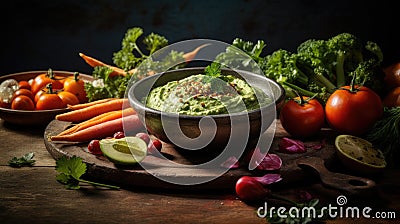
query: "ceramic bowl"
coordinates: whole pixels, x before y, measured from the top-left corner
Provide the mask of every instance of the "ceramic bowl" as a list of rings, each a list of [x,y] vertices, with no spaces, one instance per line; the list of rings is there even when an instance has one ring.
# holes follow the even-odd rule
[[[202,134],[205,135],[213,135],[207,145],[196,144],[192,144],[197,149],[223,149],[228,143],[231,138],[232,144],[240,147],[244,140],[247,147],[252,147],[259,138],[262,133],[269,127],[276,117],[277,109],[281,106],[284,101],[285,95],[284,89],[276,82],[264,76],[245,71],[232,70],[224,69],[221,73],[234,75],[236,77],[244,79],[251,85],[259,88],[269,95],[273,99],[273,103],[268,104],[255,110],[228,114],[224,114],[201,116],[195,116],[164,112],[147,107],[143,102],[150,89],[166,84],[170,81],[179,80],[192,75],[204,73],[204,67],[196,67],[168,71],[148,77],[134,83],[129,89],[128,96],[131,106],[136,110],[139,117],[149,132],[165,142],[169,142],[178,147],[191,150],[191,142]],[[214,120],[213,125],[201,125],[201,120],[206,117]]]

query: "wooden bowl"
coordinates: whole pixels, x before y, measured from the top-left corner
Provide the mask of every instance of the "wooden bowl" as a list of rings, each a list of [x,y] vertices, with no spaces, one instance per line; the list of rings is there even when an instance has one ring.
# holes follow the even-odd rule
[[[26,111],[22,110],[17,110],[2,108],[0,106],[0,118],[9,123],[17,125],[31,126],[34,125],[40,126],[44,126],[54,119],[56,115],[68,111],[67,108],[60,109],[46,110]],[[18,81],[26,80],[27,81],[39,75],[48,72],[46,71],[26,71],[28,72],[23,72],[0,76],[0,83],[8,79],[14,79]],[[58,76],[63,76],[67,77],[69,76],[73,76],[74,72],[64,71],[52,71]],[[93,77],[89,75],[83,74],[80,73],[79,77],[85,81],[92,81]]]

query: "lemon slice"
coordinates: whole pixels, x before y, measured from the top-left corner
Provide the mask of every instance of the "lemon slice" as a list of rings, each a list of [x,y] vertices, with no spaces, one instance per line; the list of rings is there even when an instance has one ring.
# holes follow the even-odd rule
[[[116,164],[125,165],[133,165],[141,161],[146,157],[147,153],[147,144],[141,139],[137,137],[123,137],[125,138],[114,139],[116,138],[108,139],[104,139],[100,140],[100,147],[103,154],[112,162]]]
[[[345,166],[361,173],[374,173],[379,171],[386,167],[386,162],[383,154],[380,150],[373,147],[372,143],[364,139],[355,136],[349,135],[338,135],[335,140],[335,145],[339,157]]]

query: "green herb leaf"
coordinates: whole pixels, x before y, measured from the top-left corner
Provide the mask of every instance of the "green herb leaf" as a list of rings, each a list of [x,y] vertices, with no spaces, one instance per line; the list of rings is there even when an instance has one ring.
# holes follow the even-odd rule
[[[24,166],[32,166],[35,162],[35,160],[33,160],[34,154],[33,152],[30,152],[19,158],[15,157],[8,161],[9,166],[13,167],[17,167],[18,168]]]
[[[74,156],[70,158],[66,157],[67,156],[63,156],[56,161],[56,171],[60,172],[56,177],[57,181],[65,185],[67,189],[73,189],[75,190],[80,188],[79,182],[84,182],[96,186],[100,186],[115,189],[119,189],[119,187],[94,182],[81,179],[81,176],[86,173],[87,166],[82,160],[81,158]]]
[[[216,78],[220,77],[221,75],[221,65],[219,63],[213,62],[211,64],[206,67],[204,73],[205,71],[205,75],[210,76]]]

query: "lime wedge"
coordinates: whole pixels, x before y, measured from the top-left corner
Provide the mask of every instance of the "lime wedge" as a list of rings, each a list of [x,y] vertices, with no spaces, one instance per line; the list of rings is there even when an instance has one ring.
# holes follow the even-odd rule
[[[359,172],[368,174],[377,172],[381,170],[386,167],[386,162],[383,154],[380,150],[375,148],[370,142],[362,138],[350,135],[338,135],[335,140],[335,145],[339,157],[345,166],[349,168]]]
[[[125,165],[133,165],[141,161],[146,157],[147,153],[147,144],[141,139],[137,137],[123,137],[125,138],[114,139],[116,138],[108,139],[104,139],[100,140],[100,147],[103,154],[112,162],[116,164]]]

